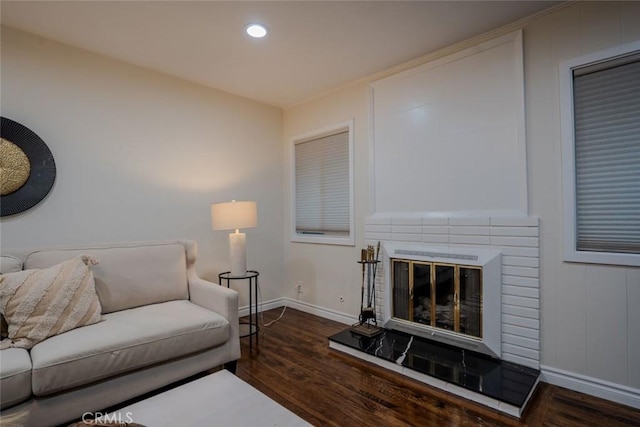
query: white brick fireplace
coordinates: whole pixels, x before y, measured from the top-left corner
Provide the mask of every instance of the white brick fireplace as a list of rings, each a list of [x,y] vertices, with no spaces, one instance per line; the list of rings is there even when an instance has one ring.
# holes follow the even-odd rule
[[[421,248],[427,252],[441,248],[443,254],[452,253],[473,254],[475,248],[480,260],[492,253],[501,253],[501,276],[498,284],[500,301],[494,308],[491,302],[485,302],[484,307],[490,310],[501,330],[497,345],[501,347],[501,359],[538,369],[540,363],[539,312],[539,220],[534,217],[409,217],[376,215],[365,219],[365,239],[367,244],[376,244],[380,240],[385,248]],[[384,251],[376,280],[376,312],[378,323],[400,329],[393,321],[389,322],[389,254]],[[441,340],[447,343],[448,333],[444,333]],[[486,335],[491,336],[493,331],[487,330]],[[417,259],[427,259],[418,255]],[[489,323],[484,328],[492,328]]]

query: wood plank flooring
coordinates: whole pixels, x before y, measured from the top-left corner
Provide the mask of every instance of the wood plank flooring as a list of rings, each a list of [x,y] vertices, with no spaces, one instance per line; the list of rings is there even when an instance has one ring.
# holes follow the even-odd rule
[[[282,319],[267,328],[260,329],[259,346],[253,345],[253,355],[249,355],[248,337],[242,339],[242,357],[238,364],[236,375],[315,426],[561,426],[626,426],[640,426],[640,410],[635,409],[544,383],[540,383],[521,421],[470,401],[452,395],[329,348],[328,337],[346,328],[343,324],[288,308]],[[265,324],[278,317],[282,309],[263,312]]]

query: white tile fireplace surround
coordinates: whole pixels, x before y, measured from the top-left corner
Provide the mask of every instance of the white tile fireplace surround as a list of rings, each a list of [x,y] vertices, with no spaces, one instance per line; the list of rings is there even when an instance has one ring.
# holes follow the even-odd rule
[[[376,311],[378,323],[397,329],[408,330],[389,320],[391,307],[389,295],[391,287],[389,283],[390,257],[471,265],[481,265],[497,254],[497,259],[501,260],[501,274],[490,280],[498,283],[483,282],[484,299],[491,296],[486,291],[489,287],[498,288],[500,303],[494,307],[491,302],[485,301],[482,309],[490,308],[491,316],[483,318],[484,336],[491,337],[491,321],[496,322],[501,331],[497,340],[492,338],[493,351],[504,360],[539,369],[540,361],[539,318],[539,220],[535,217],[401,217],[376,215],[365,219],[365,239],[367,244],[375,245],[379,240],[382,244],[381,261],[376,279]],[[445,332],[438,334],[443,342],[455,344],[455,335]],[[471,256],[465,260],[453,261],[447,254]],[[423,336],[429,336],[423,331],[413,332]],[[388,253],[399,250],[399,254]]]

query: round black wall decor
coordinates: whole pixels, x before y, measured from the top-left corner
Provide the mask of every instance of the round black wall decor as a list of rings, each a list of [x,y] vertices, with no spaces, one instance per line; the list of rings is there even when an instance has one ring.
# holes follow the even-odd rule
[[[27,127],[1,116],[0,138],[0,216],[13,215],[24,211],[34,206],[44,199],[51,189],[55,181],[56,169],[53,155],[43,140]]]

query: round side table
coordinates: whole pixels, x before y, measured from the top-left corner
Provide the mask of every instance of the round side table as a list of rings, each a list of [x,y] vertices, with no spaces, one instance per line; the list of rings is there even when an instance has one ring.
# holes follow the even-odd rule
[[[229,288],[231,281],[238,280],[248,281],[249,287],[249,318],[247,322],[240,322],[240,338],[249,337],[249,341],[250,353],[252,353],[252,348],[253,336],[256,336],[256,345],[259,345],[258,299],[258,279],[259,273],[254,270],[248,270],[245,275],[239,276],[232,275],[231,272],[224,272],[219,274],[219,282],[221,286],[225,280],[227,288]]]

